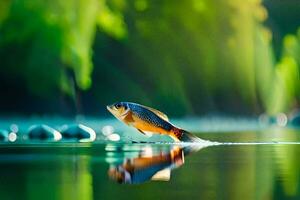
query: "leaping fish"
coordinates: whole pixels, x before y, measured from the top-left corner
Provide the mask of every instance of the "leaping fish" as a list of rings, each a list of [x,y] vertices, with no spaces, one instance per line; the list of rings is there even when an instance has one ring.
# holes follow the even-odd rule
[[[142,105],[136,103],[126,102],[118,102],[111,105],[107,106],[107,109],[118,119],[128,125],[136,128],[140,132],[145,135],[154,134],[162,134],[170,136],[175,142],[199,142],[204,141],[190,133],[189,132],[177,127],[169,122],[167,115],[155,109]]]

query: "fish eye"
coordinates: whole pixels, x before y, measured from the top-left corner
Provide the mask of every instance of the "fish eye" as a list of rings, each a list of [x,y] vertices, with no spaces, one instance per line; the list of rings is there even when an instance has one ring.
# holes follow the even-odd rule
[[[115,103],[115,108],[118,109],[122,106],[120,105],[122,104],[118,103],[116,105]]]

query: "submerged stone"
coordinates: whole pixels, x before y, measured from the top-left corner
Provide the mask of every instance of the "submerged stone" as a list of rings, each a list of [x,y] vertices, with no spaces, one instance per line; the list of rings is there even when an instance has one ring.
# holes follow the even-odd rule
[[[0,141],[8,141],[9,132],[6,130],[0,130]]]
[[[91,128],[81,124],[74,124],[72,125],[66,125],[63,127],[61,132],[64,139],[70,139],[82,141],[93,141],[96,139],[96,135],[95,131]]]
[[[47,140],[52,140],[57,141],[61,139],[62,138],[61,133],[54,129],[46,125],[34,125],[29,128],[28,136],[30,139]]]

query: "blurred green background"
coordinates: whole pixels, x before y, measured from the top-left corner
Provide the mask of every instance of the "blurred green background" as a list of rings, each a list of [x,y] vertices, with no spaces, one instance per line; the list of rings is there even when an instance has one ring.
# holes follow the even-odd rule
[[[104,105],[117,101],[131,101],[149,105],[164,111],[172,116],[190,116],[220,113],[244,115],[257,115],[261,113],[272,115],[280,112],[291,113],[299,108],[300,92],[299,72],[300,62],[300,3],[296,0],[189,0],[183,1],[159,0],[63,0],[0,0],[0,113],[12,115],[19,114],[102,115],[106,113]]]

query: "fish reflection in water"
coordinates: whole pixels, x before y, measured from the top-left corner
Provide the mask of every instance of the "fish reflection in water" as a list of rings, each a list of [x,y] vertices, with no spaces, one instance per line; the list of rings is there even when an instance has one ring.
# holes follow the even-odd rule
[[[111,179],[119,183],[134,184],[138,184],[143,183],[150,180],[155,181],[169,181],[171,176],[171,171],[183,165],[185,156],[186,156],[203,148],[203,146],[188,146],[184,147],[176,146],[171,147],[167,150],[163,149],[156,151],[150,146],[142,148],[138,151],[138,155],[133,156],[124,156],[118,164],[114,164],[110,163],[110,166],[108,170],[108,174]]]

